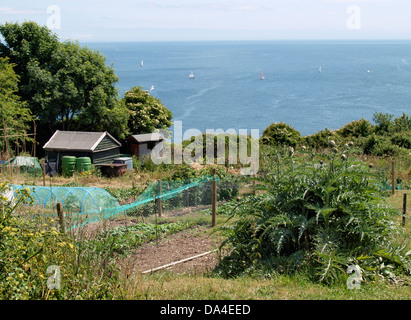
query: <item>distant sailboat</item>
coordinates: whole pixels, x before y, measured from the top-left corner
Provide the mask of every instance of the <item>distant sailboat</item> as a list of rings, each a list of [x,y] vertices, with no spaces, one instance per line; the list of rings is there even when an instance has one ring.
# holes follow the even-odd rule
[[[143,67],[143,60],[141,60],[140,65],[140,67]]]
[[[261,71],[261,80],[265,80],[265,78],[263,74],[263,71]]]
[[[190,79],[194,79],[195,77],[192,71],[191,72],[189,76]]]
[[[319,73],[323,72],[322,71],[322,67],[320,65],[319,69]]]

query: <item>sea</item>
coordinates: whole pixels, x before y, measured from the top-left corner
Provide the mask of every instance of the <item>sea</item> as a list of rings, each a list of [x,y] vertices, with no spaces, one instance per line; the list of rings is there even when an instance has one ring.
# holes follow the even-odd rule
[[[191,130],[203,132],[207,130],[242,131],[262,133],[271,123],[285,122],[305,136],[315,133],[326,128],[335,130],[354,120],[365,118],[371,122],[375,112],[389,113],[397,116],[411,112],[411,41],[364,41],[357,40],[291,41],[203,41],[181,42],[117,42],[85,43],[88,48],[101,52],[106,58],[106,63],[112,66],[119,79],[117,86],[120,97],[133,86],[140,86],[162,102],[173,114],[173,122],[181,121],[183,132]],[[188,77],[192,71],[195,79]]]

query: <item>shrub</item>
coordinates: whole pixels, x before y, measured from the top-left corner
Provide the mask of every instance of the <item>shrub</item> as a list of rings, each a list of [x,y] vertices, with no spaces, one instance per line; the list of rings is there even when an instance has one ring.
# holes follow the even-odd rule
[[[189,165],[185,164],[178,164],[180,165],[175,165],[175,169],[173,173],[170,178],[166,179],[168,180],[173,181],[178,181],[192,179],[193,179],[199,176],[196,170]]]
[[[339,142],[339,137],[336,133],[336,132],[331,130],[327,128],[324,129],[314,134],[304,137],[304,143],[308,146],[314,149],[322,149],[330,147],[329,142],[331,140],[333,140]]]
[[[411,149],[411,131],[407,131],[409,132],[404,132],[395,134],[391,137],[391,141],[394,145],[408,149]]]
[[[239,181],[235,178],[231,176],[226,176],[226,177],[220,180],[217,185],[218,187],[217,196],[218,194],[218,201],[224,201],[231,200],[238,196],[239,192]]]
[[[192,151],[190,153],[192,160],[196,160],[200,157],[204,162],[221,163],[225,162],[227,166],[227,160],[230,156],[230,154],[237,154],[237,161],[231,161],[239,163],[240,139],[246,139],[247,145],[247,154],[251,153],[251,144],[253,138],[249,135],[239,135],[232,133],[217,133],[204,133],[200,135],[191,137],[190,139],[182,141],[181,146],[184,152]]]
[[[346,268],[351,265],[357,265],[365,271],[363,275],[372,278],[378,276],[382,266],[390,265],[393,272],[409,272],[411,267],[409,259],[403,252],[403,248],[396,244],[394,236],[402,233],[393,222],[392,217],[400,213],[387,206],[382,199],[382,193],[368,168],[363,163],[337,159],[333,154],[326,163],[316,164],[302,160],[285,158],[281,159],[283,168],[279,174],[269,174],[260,180],[260,188],[266,192],[262,195],[249,197],[238,205],[231,213],[230,217],[237,220],[232,226],[222,227],[221,230],[226,237],[223,247],[230,244],[231,254],[223,259],[217,269],[220,274],[229,277],[258,270],[268,270],[268,272],[291,273],[301,270],[307,273],[313,280],[325,283],[337,282],[347,278]]]
[[[109,256],[91,249],[88,251],[84,250],[82,241],[77,241],[59,230],[55,220],[51,217],[44,218],[42,214],[34,214],[21,205],[30,200],[30,192],[28,188],[23,190],[16,200],[15,204],[8,202],[3,195],[8,186],[3,181],[0,185],[0,253],[0,299],[14,300],[37,299],[97,299],[112,298],[118,287],[117,269],[110,263]],[[57,266],[60,271],[60,288],[49,288],[47,282],[53,274],[49,273],[51,266]]]
[[[379,136],[372,134],[369,138],[364,141],[363,146],[363,150],[364,154],[376,156],[396,156],[407,151],[395,144],[387,137],[383,136]],[[398,140],[399,144],[402,140]]]
[[[30,191],[24,188],[16,200],[16,204],[14,205],[2,198],[2,208],[0,216],[0,299],[22,299],[45,298],[45,297],[52,298],[59,296],[59,291],[49,291],[46,286],[47,274],[47,268],[51,265],[58,265],[62,270],[62,282],[66,279],[65,275],[71,267],[74,248],[73,242],[67,237],[59,232],[53,224],[52,218],[44,220],[37,216],[33,219],[27,219],[27,217],[20,217],[15,213],[15,209],[30,198]],[[1,195],[7,189],[7,185],[1,182],[0,189]]]
[[[362,137],[366,137],[370,135],[374,130],[373,126],[369,121],[362,118],[363,119],[361,119],[357,121],[353,121],[347,124],[337,131],[340,135],[346,138],[351,137],[356,137],[354,138]]]
[[[393,123],[392,121],[394,117],[394,115],[386,113],[386,114],[376,112],[373,116],[373,120],[376,124],[375,131],[378,134],[385,135],[383,134],[391,133],[393,130]]]
[[[394,127],[396,132],[400,132],[409,131],[411,130],[411,116],[404,113],[401,116],[394,119]]]
[[[283,122],[279,123],[274,123],[272,124],[264,130],[261,139],[262,143],[264,144],[276,146],[290,146],[295,147],[303,141],[301,134],[296,130],[290,126]]]

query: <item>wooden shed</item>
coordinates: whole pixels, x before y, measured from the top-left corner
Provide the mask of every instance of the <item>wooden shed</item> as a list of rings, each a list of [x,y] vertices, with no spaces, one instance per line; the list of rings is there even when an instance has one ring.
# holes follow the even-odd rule
[[[128,149],[129,153],[136,156],[140,158],[146,156],[150,156],[155,146],[159,156],[162,156],[163,142],[164,138],[161,134],[156,132],[157,133],[143,134],[139,134],[130,136],[127,141]]]
[[[92,163],[97,167],[103,164],[112,163],[114,159],[120,156],[121,143],[119,142],[107,132],[91,132],[69,131],[61,131],[57,130],[50,139],[43,147],[46,154],[46,161],[49,165],[49,171],[60,171],[62,158],[64,156],[86,157],[90,157]]]

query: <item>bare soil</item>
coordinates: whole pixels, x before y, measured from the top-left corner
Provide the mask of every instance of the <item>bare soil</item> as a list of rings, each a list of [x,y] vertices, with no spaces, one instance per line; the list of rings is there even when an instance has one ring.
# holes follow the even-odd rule
[[[217,235],[211,233],[212,228],[204,226],[196,226],[177,233],[160,238],[158,240],[147,243],[138,248],[124,260],[120,262],[124,271],[128,274],[140,273],[201,254],[212,251],[212,252],[206,255],[188,260],[163,269],[177,274],[185,273],[196,274],[203,274],[214,269],[219,259],[217,250],[219,245],[219,241]],[[129,219],[120,218],[114,220],[88,224],[80,231],[87,237],[91,237],[101,230],[130,225],[141,222],[141,218]],[[194,208],[182,208],[168,211],[163,214],[164,217],[187,215],[194,211],[207,209],[208,205]]]
[[[218,249],[218,244],[214,237],[210,236],[209,230],[204,227],[197,227],[193,229],[188,229],[178,233],[169,236],[163,239],[149,243],[140,247],[124,261],[125,270],[129,274],[136,273],[140,273],[181,260],[193,257],[206,252],[212,251],[212,253],[183,262],[175,264],[166,268],[160,269],[171,272],[181,274],[181,273],[202,274],[213,269],[218,262],[218,252],[213,250]]]

